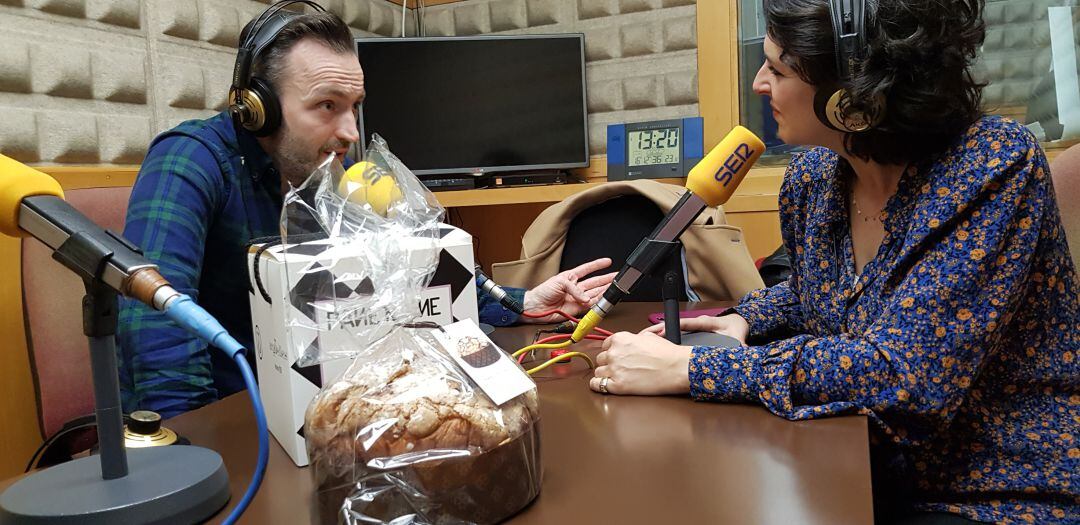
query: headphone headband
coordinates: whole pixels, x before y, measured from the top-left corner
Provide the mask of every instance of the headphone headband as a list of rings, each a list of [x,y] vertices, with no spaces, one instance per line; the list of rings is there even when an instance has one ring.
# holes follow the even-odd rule
[[[233,86],[237,91],[247,89],[250,77],[250,70],[255,60],[269,44],[273,42],[279,33],[288,22],[300,15],[296,13],[283,11],[285,7],[295,4],[305,4],[320,12],[325,11],[323,7],[309,0],[282,0],[269,7],[255,19],[248,31],[241,36],[236,65],[234,69]]]
[[[819,120],[831,128],[842,132],[855,133],[865,131],[877,125],[884,118],[885,104],[884,99],[879,96],[868,103],[869,109],[863,110],[852,110],[848,88],[854,76],[860,69],[867,55],[866,20],[866,4],[868,0],[828,0],[829,14],[834,36],[834,53],[838,78],[835,86],[822,86],[815,96],[814,108]]]
[[[856,68],[865,57],[866,42],[865,29],[865,0],[830,0],[829,4],[834,36],[834,47],[837,71],[841,83],[850,80]]]
[[[277,125],[277,120],[272,114],[278,113],[276,98],[265,82],[257,82],[256,92],[252,91],[251,69],[254,63],[261,55],[266,47],[272,43],[287,24],[302,14],[283,10],[289,6],[295,4],[306,4],[318,12],[325,12],[324,8],[315,2],[308,0],[282,0],[269,7],[252,22],[241,35],[230,90],[230,110],[237,124],[255,132],[264,134],[272,132]]]

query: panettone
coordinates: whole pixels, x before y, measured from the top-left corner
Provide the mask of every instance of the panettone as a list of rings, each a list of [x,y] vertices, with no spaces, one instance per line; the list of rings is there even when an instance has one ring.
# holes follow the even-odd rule
[[[498,407],[460,371],[456,364],[440,351],[429,348],[425,351],[405,350],[352,368],[339,380],[319,394],[308,409],[305,426],[307,445],[317,486],[320,523],[366,523],[373,518],[386,522],[403,515],[419,515],[424,523],[493,523],[506,518],[527,505],[540,491],[538,404],[535,388]]]

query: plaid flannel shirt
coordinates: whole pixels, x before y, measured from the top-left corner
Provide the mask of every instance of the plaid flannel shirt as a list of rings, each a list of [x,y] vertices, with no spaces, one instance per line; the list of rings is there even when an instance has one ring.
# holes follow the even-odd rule
[[[244,131],[237,133],[228,114],[224,112],[207,119],[188,121],[154,138],[132,189],[123,235],[137,245],[177,290],[190,296],[219,321],[244,346],[251,349],[253,343],[246,264],[246,245],[254,238],[278,235],[282,200],[280,175],[253,135]],[[168,417],[202,406],[244,388],[243,380],[234,364],[221,352],[208,350],[207,345],[167,319],[164,315],[136,302],[122,299],[117,337],[124,411],[148,408]],[[498,326],[513,324],[519,317],[483,295],[479,298],[480,320]],[[521,301],[524,290],[510,289]]]

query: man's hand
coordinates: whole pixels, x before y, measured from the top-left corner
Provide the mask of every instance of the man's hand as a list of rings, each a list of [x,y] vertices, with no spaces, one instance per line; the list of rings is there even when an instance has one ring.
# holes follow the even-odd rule
[[[543,312],[556,309],[560,309],[571,315],[577,316],[596,303],[616,276],[614,272],[590,278],[579,282],[581,277],[610,266],[612,261],[608,258],[601,258],[581,265],[575,268],[559,273],[525,293],[523,307],[526,312]],[[546,323],[564,320],[560,315],[553,314],[539,319],[522,316],[522,322],[537,323]]]

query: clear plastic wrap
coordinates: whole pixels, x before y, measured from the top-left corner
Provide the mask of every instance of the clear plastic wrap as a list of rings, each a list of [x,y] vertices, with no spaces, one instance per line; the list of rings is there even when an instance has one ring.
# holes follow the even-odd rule
[[[521,369],[484,338],[462,338],[452,344],[439,341],[432,328],[405,327],[419,316],[418,298],[438,264],[436,245],[442,209],[414,175],[375,136],[362,163],[346,172],[332,156],[322,163],[302,186],[287,193],[282,219],[283,254],[289,265],[285,316],[288,336],[302,367],[345,356],[354,359],[342,377],[326,382],[307,408],[303,430],[316,489],[317,522],[347,524],[392,523],[396,525],[493,523],[507,518],[532,501],[540,491],[539,416],[535,384],[525,375],[520,389],[498,399],[510,399],[497,406],[465,370],[483,368],[490,373],[503,358],[515,373]]]
[[[416,318],[418,301],[437,264],[436,242],[443,209],[419,180],[389,150],[383,140],[376,135],[366,151],[365,159],[346,171],[333,155],[328,156],[302,185],[285,195],[281,231],[285,261],[294,252],[310,260],[301,269],[287,273],[288,302],[294,307],[285,317],[291,341],[300,357],[300,367],[353,355],[356,350],[386,334],[390,327]]]
[[[435,341],[429,329],[399,329],[364,351],[340,379],[324,389],[308,408],[305,421],[307,445],[317,489],[316,504],[319,523],[366,524],[370,523],[417,524],[497,523],[520,510],[538,495],[541,483],[538,402],[535,388],[497,407],[488,398]]]

